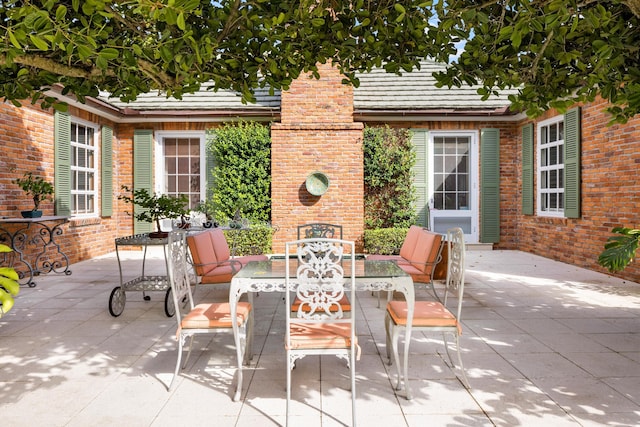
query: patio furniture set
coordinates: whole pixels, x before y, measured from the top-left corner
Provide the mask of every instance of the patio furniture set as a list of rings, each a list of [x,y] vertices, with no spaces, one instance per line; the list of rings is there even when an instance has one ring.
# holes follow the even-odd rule
[[[356,360],[359,356],[354,310],[357,291],[387,292],[385,324],[388,364],[395,363],[397,372],[396,390],[405,390],[406,399],[410,399],[408,356],[412,330],[443,332],[445,346],[451,366],[455,366],[447,345],[446,334],[454,335],[463,385],[470,388],[461,361],[458,338],[461,332],[460,319],[464,286],[464,237],[460,228],[448,230],[446,237],[416,226],[411,227],[398,256],[356,256],[353,241],[343,240],[341,226],[329,224],[309,224],[299,227],[297,240],[286,243],[284,259],[262,255],[233,257],[221,229],[211,229],[196,233],[176,229],[163,243],[169,283],[165,299],[171,298],[171,310],[167,309],[169,303],[165,300],[165,314],[176,316],[177,324],[178,354],[174,374],[166,389],[170,389],[180,369],[185,343],[189,339],[187,355],[181,368],[186,367],[195,335],[222,332],[233,333],[237,359],[236,384],[233,399],[239,401],[242,391],[243,367],[251,361],[254,318],[254,292],[283,292],[286,311],[286,327],[283,342],[287,355],[287,423],[291,396],[291,372],[297,360],[309,355],[335,355],[346,360],[349,368],[351,384],[353,425],[355,425],[356,403],[355,376]],[[195,286],[230,283],[229,302],[200,303],[196,305],[193,298],[194,272],[197,277]],[[444,245],[448,248],[447,273],[442,301],[436,295],[432,277]],[[415,301],[414,282],[430,284],[435,296],[434,301]],[[404,357],[401,364],[398,346],[399,338],[404,331]],[[403,300],[393,299],[395,292],[402,294]],[[137,238],[128,240],[124,244],[140,242]],[[452,301],[456,307],[447,308]]]

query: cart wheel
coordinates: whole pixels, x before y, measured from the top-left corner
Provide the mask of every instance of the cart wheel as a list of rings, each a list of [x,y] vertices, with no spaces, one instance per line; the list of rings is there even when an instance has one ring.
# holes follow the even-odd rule
[[[171,292],[171,288],[168,288],[165,297],[164,309],[167,317],[173,317],[175,314],[176,309],[174,304],[173,297]]]
[[[126,293],[122,288],[118,286],[113,289],[110,296],[109,303],[109,312],[113,317],[117,317],[121,315],[124,310],[125,305],[126,301]]]

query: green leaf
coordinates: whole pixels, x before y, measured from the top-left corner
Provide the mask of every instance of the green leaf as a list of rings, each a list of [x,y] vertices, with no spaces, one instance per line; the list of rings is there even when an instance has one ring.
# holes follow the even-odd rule
[[[640,235],[640,230],[620,227],[616,227],[611,231],[620,235],[610,236],[605,245],[605,249],[600,255],[598,259],[598,263],[612,272],[622,271],[634,258],[639,245]]]
[[[18,41],[13,32],[9,30],[8,33],[10,41],[12,45],[19,49],[22,49],[22,46]]]
[[[64,5],[59,5],[57,9],[56,10],[56,21],[62,21],[65,19],[67,12],[67,7]]]
[[[184,14],[182,11],[178,16],[176,21],[178,28],[184,31],[186,27]]]
[[[48,43],[43,39],[34,34],[30,34],[29,37],[32,43],[39,49],[43,51],[48,51],[49,47]]]
[[[99,53],[99,57],[101,57],[105,59],[106,60],[112,60],[118,58],[119,54],[118,50],[113,48],[104,48],[106,49],[102,49]]]

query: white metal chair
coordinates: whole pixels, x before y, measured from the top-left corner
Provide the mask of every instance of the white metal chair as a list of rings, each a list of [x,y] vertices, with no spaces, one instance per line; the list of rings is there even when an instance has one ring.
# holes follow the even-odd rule
[[[355,253],[354,242],[337,239],[324,239],[305,239],[288,242],[285,249],[286,276],[285,281],[286,320],[285,343],[287,363],[287,425],[289,425],[289,413],[291,397],[291,372],[295,365],[296,361],[308,355],[334,355],[347,360],[350,371],[352,402],[352,426],[356,425],[355,361],[359,351],[355,331],[355,317],[353,311],[345,312],[340,303],[345,293],[349,293],[351,301],[355,301],[355,262],[346,263],[349,269],[345,275],[342,261],[343,255],[350,253],[353,262]],[[294,298],[300,302],[296,310],[292,310],[292,302]],[[292,259],[289,254],[298,255]]]
[[[460,321],[462,312],[463,292],[464,292],[465,252],[464,234],[461,228],[454,228],[447,231],[448,266],[443,301],[416,301],[414,307],[414,314],[412,324],[412,331],[433,332],[442,332],[444,344],[451,367],[455,366],[448,347],[447,334],[451,334],[455,337],[458,362],[462,375],[464,386],[468,389],[469,385],[462,362],[459,340],[462,330]],[[387,348],[387,356],[391,364],[391,351],[398,370],[398,390],[401,386],[400,381],[400,371],[398,351],[398,339],[401,331],[405,331],[407,320],[407,303],[403,301],[390,301],[387,306],[385,321]],[[409,385],[405,384],[407,400],[412,398]],[[456,306],[448,308],[448,304]]]
[[[310,223],[308,224],[297,226],[297,239],[324,238],[343,239],[342,226],[328,223]]]
[[[189,337],[189,346],[188,353],[182,368],[186,367],[193,345],[193,337],[197,334],[206,334],[217,333],[221,331],[233,332],[230,306],[228,302],[194,304],[187,262],[187,246],[184,231],[174,231],[169,234],[168,241],[168,270],[169,278],[178,327],[176,334],[178,342],[178,354],[174,374],[167,390],[170,390],[180,367],[185,341]],[[239,302],[237,306],[237,322],[240,328],[242,340],[246,348],[245,355],[250,355],[253,320],[253,316],[251,304],[247,302]]]

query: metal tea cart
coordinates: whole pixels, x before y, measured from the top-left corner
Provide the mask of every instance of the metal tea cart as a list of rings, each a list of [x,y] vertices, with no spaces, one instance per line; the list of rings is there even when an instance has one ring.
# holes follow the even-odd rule
[[[167,317],[171,317],[175,315],[175,307],[173,301],[168,275],[147,275],[145,269],[147,250],[149,246],[162,246],[164,255],[165,265],[167,269],[167,238],[150,238],[148,234],[135,234],[137,235],[128,236],[115,239],[116,252],[120,275],[120,286],[115,287],[112,291],[109,300],[109,312],[112,316],[117,317],[121,315],[124,310],[127,292],[142,292],[144,300],[150,300],[150,296],[145,293],[149,291],[158,291],[165,292],[164,310]],[[137,246],[143,248],[143,254],[141,275],[131,280],[124,282],[119,250],[123,246]]]

